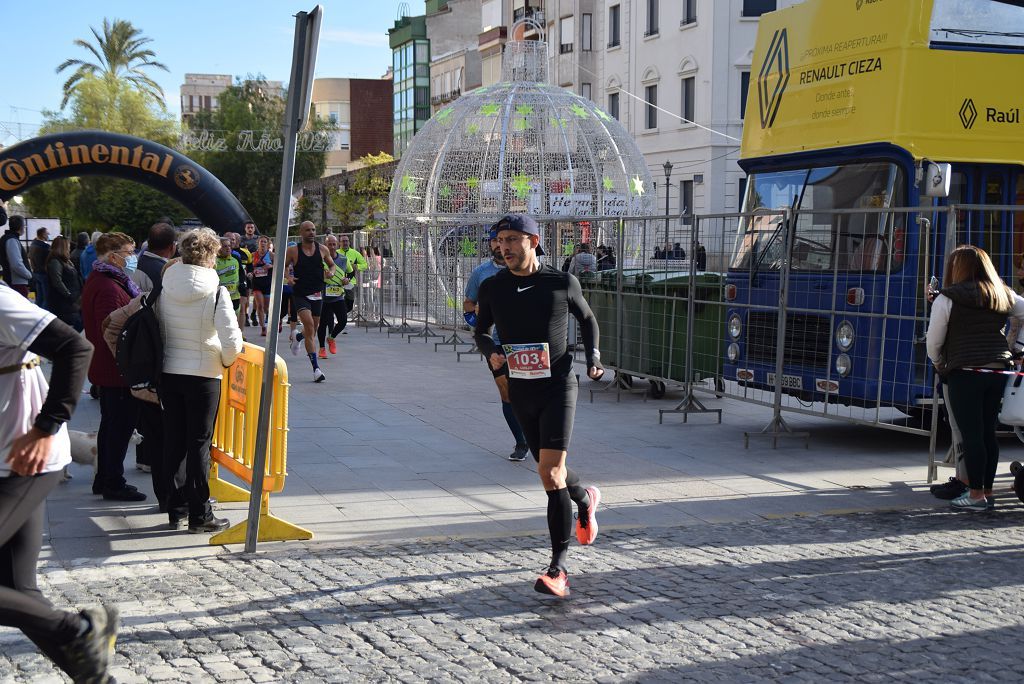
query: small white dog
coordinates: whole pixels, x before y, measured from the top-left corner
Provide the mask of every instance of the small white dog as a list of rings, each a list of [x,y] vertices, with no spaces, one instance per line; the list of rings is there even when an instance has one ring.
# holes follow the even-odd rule
[[[70,441],[72,461],[76,463],[96,466],[95,465],[97,454],[97,432],[86,432],[68,429]]]

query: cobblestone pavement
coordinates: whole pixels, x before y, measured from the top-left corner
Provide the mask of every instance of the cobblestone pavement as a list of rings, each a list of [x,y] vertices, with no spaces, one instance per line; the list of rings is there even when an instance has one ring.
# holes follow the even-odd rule
[[[543,536],[428,540],[368,545],[266,545],[255,558],[236,554],[172,561],[46,563],[43,570],[44,590],[60,604],[81,605],[104,599],[120,603],[124,624],[115,663],[117,681],[476,681],[858,681],[1020,681],[1020,648],[1024,635],[1024,594],[1020,591],[1024,556],[1024,507],[1008,502],[993,513],[893,512],[610,531],[592,547],[571,549],[573,597],[561,603],[534,593],[531,581],[547,560]],[[0,680],[20,682],[56,681],[54,671],[17,632],[0,630]]]

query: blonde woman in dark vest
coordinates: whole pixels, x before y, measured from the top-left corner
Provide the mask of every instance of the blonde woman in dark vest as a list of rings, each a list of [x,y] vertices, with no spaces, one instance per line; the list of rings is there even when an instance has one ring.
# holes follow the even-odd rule
[[[965,464],[970,488],[950,504],[957,510],[982,511],[992,507],[992,490],[999,457],[996,426],[1007,375],[999,372],[1012,368],[1012,353],[1006,337],[1008,317],[1024,322],[1024,300],[1001,281],[987,252],[974,246],[962,244],[950,254],[945,270],[945,285],[933,302],[927,338],[928,355],[949,388],[947,403],[962,433]]]

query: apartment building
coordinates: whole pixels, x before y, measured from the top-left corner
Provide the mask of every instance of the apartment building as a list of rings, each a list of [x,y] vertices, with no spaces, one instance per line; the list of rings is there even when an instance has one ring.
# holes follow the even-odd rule
[[[312,93],[312,107],[316,116],[331,124],[334,129],[323,176],[330,176],[352,169],[354,162],[365,155],[383,152],[391,153],[393,148],[392,105],[393,86],[391,79],[319,78],[314,79]]]
[[[221,93],[233,85],[233,77],[229,74],[208,74],[186,73],[185,78],[185,83],[180,86],[181,121],[186,124],[190,122],[199,111],[216,111],[219,107],[218,99]],[[283,81],[266,81],[271,94],[282,97],[284,93]]]
[[[481,20],[481,0],[436,0],[428,3],[425,17],[427,36],[430,42],[430,94],[431,116],[463,93],[481,86],[481,58],[478,49],[478,36]]]

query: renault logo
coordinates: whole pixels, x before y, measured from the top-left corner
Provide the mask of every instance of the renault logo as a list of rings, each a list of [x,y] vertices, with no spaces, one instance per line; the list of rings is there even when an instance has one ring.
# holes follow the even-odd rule
[[[762,63],[757,82],[761,128],[768,128],[772,126],[777,114],[790,77],[787,29],[780,29],[775,32],[763,63]]]
[[[978,113],[972,98],[966,98],[959,111],[959,116],[964,128],[968,130],[972,128],[976,120]]]

